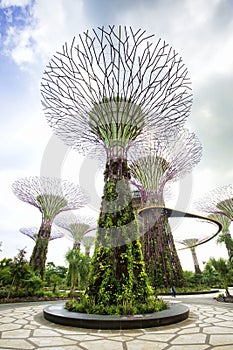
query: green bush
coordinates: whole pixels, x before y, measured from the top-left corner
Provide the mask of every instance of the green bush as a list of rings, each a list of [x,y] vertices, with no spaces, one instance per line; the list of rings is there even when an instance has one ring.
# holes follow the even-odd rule
[[[135,304],[129,303],[124,303],[116,305],[105,305],[102,303],[94,304],[93,300],[86,296],[84,296],[80,301],[75,299],[70,300],[66,302],[65,308],[70,311],[74,312],[94,314],[109,315],[131,315],[151,313],[160,311],[168,309],[168,304],[161,299],[159,299],[152,297],[148,299],[146,303]]]

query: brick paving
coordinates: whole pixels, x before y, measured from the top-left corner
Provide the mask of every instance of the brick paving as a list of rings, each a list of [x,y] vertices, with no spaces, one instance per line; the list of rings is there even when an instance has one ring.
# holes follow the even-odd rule
[[[10,305],[0,306],[0,349],[3,350],[15,349],[20,350],[32,349],[49,350],[103,350],[205,350],[209,349],[222,350],[233,350],[233,305],[228,305],[216,302],[210,302],[213,296],[206,297],[206,304],[203,304],[203,299],[194,298],[190,297],[190,304],[187,298],[177,297],[175,300],[168,297],[163,298],[173,302],[182,302],[188,306],[190,310],[190,315],[188,319],[182,322],[173,325],[160,327],[132,330],[92,330],[58,325],[51,323],[43,318],[43,308],[52,303],[34,304]],[[198,300],[202,300],[202,303],[198,304]]]

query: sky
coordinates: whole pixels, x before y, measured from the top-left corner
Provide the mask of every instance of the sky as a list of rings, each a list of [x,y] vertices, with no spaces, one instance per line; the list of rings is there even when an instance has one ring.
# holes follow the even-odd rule
[[[157,0],[82,0],[0,0],[0,101],[1,105],[0,154],[0,238],[2,244],[0,258],[16,256],[18,249],[26,248],[28,258],[35,242],[19,232],[20,227],[40,226],[41,214],[36,208],[17,199],[11,189],[12,183],[22,177],[35,176],[58,176],[79,184],[91,192],[91,203],[80,211],[97,217],[102,189],[102,178],[96,163],[89,160],[68,149],[62,142],[55,137],[44,116],[41,103],[40,86],[44,70],[52,55],[61,49],[63,44],[88,29],[115,24],[145,29],[150,34],[155,34],[156,40],[162,38],[181,55],[191,78],[194,99],[191,113],[186,123],[186,127],[197,135],[203,147],[202,159],[191,174],[174,186],[174,196],[169,204],[178,209],[193,211],[193,203],[210,190],[233,182],[233,101],[232,97],[233,77],[233,62],[232,58],[233,42],[233,2],[229,0],[165,0],[161,1]],[[61,265],[65,263],[64,257],[67,250],[72,246],[72,242],[65,238],[52,241],[49,245],[48,260]],[[226,249],[213,240],[196,248],[200,264],[212,256],[227,257]],[[191,252],[182,250],[179,254],[183,268],[193,270]],[[190,221],[182,230],[182,222],[179,222],[174,233],[177,238],[189,236],[193,225]],[[201,237],[214,230],[205,224],[198,226],[192,233]]]

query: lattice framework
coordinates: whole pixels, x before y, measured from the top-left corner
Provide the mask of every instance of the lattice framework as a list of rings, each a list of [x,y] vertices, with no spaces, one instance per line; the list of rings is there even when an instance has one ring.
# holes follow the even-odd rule
[[[37,176],[33,177],[23,178],[15,181],[12,186],[12,189],[14,193],[19,199],[36,207],[39,209],[45,218],[52,219],[61,212],[74,209],[78,209],[85,205],[88,201],[88,196],[85,194],[83,192],[79,186],[70,182],[56,178],[44,177],[38,177]]]
[[[182,129],[174,135],[161,140],[148,131],[144,132],[141,137],[141,147],[132,147],[129,153],[129,158],[130,170],[133,178],[132,183],[138,188],[141,193],[144,202],[151,192],[153,203],[163,204],[163,196],[164,186],[169,182],[176,181],[192,171],[195,165],[200,161],[202,153],[202,148],[200,143],[194,133],[190,133],[187,129]]]
[[[107,149],[111,140],[134,140],[145,124],[160,131],[179,127],[183,125],[190,112],[192,101],[192,95],[187,70],[178,54],[166,43],[160,39],[155,42],[154,35],[146,35],[145,31],[124,27],[110,26],[106,28],[100,27],[74,37],[70,47],[66,42],[61,51],[52,57],[44,73],[41,90],[44,109],[47,120],[59,137],[72,147],[89,151],[91,146],[100,143]],[[116,103],[119,108],[116,112]]]
[[[29,237],[35,241],[36,241],[38,235],[39,229],[38,227],[24,227],[19,229],[19,231],[23,234]],[[64,237],[64,233],[63,233],[56,228],[54,227],[52,227],[51,234],[50,238],[49,236],[49,241],[55,240],[56,239]]]
[[[203,211],[210,214],[219,214],[227,216],[232,222],[233,218],[233,188],[232,184],[224,186],[220,187],[219,187],[211,191],[202,197],[196,204],[197,209],[201,211]]]
[[[90,228],[96,224],[96,220],[93,218],[88,216],[80,215],[76,215],[72,213],[63,213],[55,218],[55,224],[69,232],[70,236],[74,241],[76,243],[81,243],[82,240],[85,234]]]

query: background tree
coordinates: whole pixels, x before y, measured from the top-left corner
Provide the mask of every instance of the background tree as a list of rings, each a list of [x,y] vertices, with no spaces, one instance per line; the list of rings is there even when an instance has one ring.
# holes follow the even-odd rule
[[[217,261],[215,258],[211,258],[209,261],[209,262],[217,272],[218,273],[221,280],[225,289],[226,295],[226,296],[230,296],[229,288],[228,287],[232,281],[232,267],[230,263],[230,262],[225,261],[223,258],[219,258]]]
[[[31,269],[29,264],[25,257],[26,253],[26,249],[20,249],[18,254],[13,259],[4,259],[1,263],[2,270],[0,279],[3,284],[8,285],[8,291],[7,298],[14,296],[31,296],[35,294],[41,288],[43,283],[39,276],[35,275],[35,274]]]
[[[166,184],[176,181],[191,171],[201,158],[201,147],[200,143],[194,134],[184,129],[182,129],[174,135],[160,139],[149,131],[144,132],[141,137],[142,139],[140,147],[132,147],[129,152],[130,166],[130,171],[133,178],[131,182],[138,189],[141,199],[141,208],[152,206],[165,206],[164,195],[164,188]],[[151,282],[154,286],[165,287],[173,285],[180,286],[184,284],[184,281],[181,264],[176,250],[173,237],[166,213],[160,212],[155,221],[155,213],[151,211],[143,218],[142,229],[142,242],[144,258],[146,263],[147,271],[150,277]]]
[[[191,238],[189,239],[185,239],[181,241],[176,241],[179,243],[189,248],[191,252],[194,265],[194,268],[195,274],[201,274],[201,271],[197,257],[195,246],[198,244],[199,239],[197,238]]]
[[[68,269],[66,267],[62,266],[57,266],[52,262],[48,262],[46,265],[46,273],[45,280],[48,284],[52,286],[52,290],[54,294],[55,293],[58,285],[59,286],[61,287],[62,283],[64,286],[67,277],[67,273]]]
[[[30,177],[28,178],[23,178],[18,180],[13,183],[12,188],[14,193],[19,199],[32,205],[39,209],[42,215],[42,222],[37,236],[36,241],[30,260],[30,264],[33,270],[38,272],[43,280],[45,273],[45,266],[48,248],[48,244],[51,236],[51,229],[54,217],[63,211],[74,209],[79,209],[87,203],[87,196],[83,194],[79,186],[61,179],[45,177]]]
[[[64,213],[57,216],[54,221],[56,225],[66,230],[69,238],[73,239],[73,248],[77,248],[80,249],[81,242],[85,233],[93,226],[96,224],[96,220],[94,218],[86,216],[76,215],[72,213]]]
[[[70,292],[71,297],[75,294],[75,290],[77,287],[83,289],[85,288],[88,280],[88,277],[90,269],[90,258],[82,253],[81,253],[79,248],[76,247],[68,251],[66,255],[66,260],[67,260],[69,264],[68,275],[68,280],[69,284],[71,287]]]
[[[202,273],[202,279],[204,284],[209,287],[221,288],[221,279],[218,273],[214,268],[210,261],[206,261],[208,262],[203,262],[204,266],[204,269]]]
[[[148,296],[150,290],[145,272],[138,234],[136,215],[133,207],[129,181],[130,176],[127,161],[127,151],[146,125],[154,127],[157,134],[162,130],[171,129],[183,125],[190,111],[192,100],[186,68],[173,49],[159,39],[156,43],[148,42],[154,36],[147,36],[142,30],[134,31],[130,28],[109,26],[86,32],[78,36],[78,42],[74,39],[70,47],[66,43],[61,51],[53,57],[46,69],[42,84],[43,105],[47,119],[57,135],[69,145],[75,148],[89,151],[100,144],[106,151],[106,167],[104,177],[105,183],[98,225],[95,249],[93,257],[89,285],[89,294],[97,303],[110,304],[141,302]]]
[[[0,277],[0,286],[3,287],[10,285],[12,282],[12,268],[11,270],[13,260],[10,258],[3,258],[0,262],[0,272],[1,270]]]

